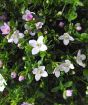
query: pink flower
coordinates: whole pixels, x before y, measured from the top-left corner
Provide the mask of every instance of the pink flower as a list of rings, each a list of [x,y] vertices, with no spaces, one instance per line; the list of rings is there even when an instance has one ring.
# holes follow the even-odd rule
[[[9,34],[10,32],[10,28],[8,24],[4,23],[4,25],[0,27],[0,28],[2,32],[2,34]]]
[[[21,75],[21,77],[20,75],[18,80],[20,81],[20,82],[24,80],[25,79],[24,76]]]
[[[31,12],[28,10],[27,9],[22,17],[23,20],[28,21],[32,20],[33,18],[32,12]]]
[[[70,90],[66,90],[66,95],[67,97],[71,97],[72,96],[72,92],[74,91]]]

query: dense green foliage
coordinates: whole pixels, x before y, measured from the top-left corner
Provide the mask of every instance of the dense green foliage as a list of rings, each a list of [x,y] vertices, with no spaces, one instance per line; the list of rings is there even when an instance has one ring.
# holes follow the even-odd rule
[[[1,30],[0,33],[0,59],[3,63],[1,68],[0,66],[0,74],[2,74],[7,83],[5,90],[2,92],[0,92],[0,105],[21,105],[23,102],[34,103],[34,105],[87,105],[88,103],[88,94],[87,90],[88,82],[88,0],[0,0],[0,26],[2,26],[4,22],[8,23],[10,27],[10,31],[9,35],[2,35]],[[33,56],[31,52],[32,48],[29,44],[28,41],[33,39],[37,40],[40,35],[44,35],[44,42],[47,46],[47,51],[42,51],[35,55],[34,54]],[[64,61],[67,59],[69,59],[75,67],[74,70],[70,70],[69,72],[65,73],[62,71],[59,77],[57,79],[53,73],[54,69]],[[36,81],[33,72],[32,74],[33,69],[39,67],[37,66],[41,66],[44,65],[49,77],[44,78],[41,78],[40,81]],[[20,39],[18,45],[14,43],[8,43],[8,42],[7,38],[11,36],[15,30],[19,30],[20,32],[25,34],[24,38]],[[75,62],[75,58],[77,55],[78,50],[82,50],[82,54],[86,55],[86,60],[84,61],[86,65],[84,68]],[[71,42],[67,46],[63,44],[63,42],[59,40],[59,37],[65,33],[68,32],[75,40]],[[27,25],[29,30],[36,31],[35,23],[40,21],[44,23],[44,24],[42,28],[38,30],[37,31],[35,36],[31,36],[27,30],[25,32],[25,24]],[[29,11],[34,12],[35,19],[31,21],[27,22],[22,19],[22,17],[26,10],[31,10]],[[64,98],[64,92],[68,89],[72,89],[73,93],[71,97]],[[80,31],[76,29],[76,23],[80,23],[82,28]],[[12,72],[16,72],[17,76],[15,79],[11,78],[11,74]],[[23,76],[25,78],[24,80],[20,82],[19,80],[19,76]],[[64,25],[60,26],[60,22],[64,22]]]

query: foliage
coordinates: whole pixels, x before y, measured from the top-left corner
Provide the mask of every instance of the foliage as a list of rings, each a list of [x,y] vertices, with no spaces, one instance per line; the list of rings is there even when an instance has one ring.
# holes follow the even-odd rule
[[[4,35],[0,29],[0,63],[0,74],[2,74],[7,83],[6,87],[3,92],[0,92],[0,105],[21,105],[23,102],[27,102],[31,104],[34,103],[34,105],[80,105],[78,104],[87,105],[88,103],[88,92],[87,94],[88,88],[87,90],[88,84],[88,27],[88,8],[87,10],[88,5],[88,1],[86,0],[32,0],[0,0],[0,28],[2,27],[4,23],[7,23],[10,28],[10,33]],[[39,50],[39,53],[35,54],[36,55],[32,54],[33,46],[28,42],[33,39],[36,41],[40,36],[43,36],[43,42],[42,46],[46,44],[47,48],[48,49],[43,51]],[[33,74],[33,70],[41,66],[45,66],[45,70],[47,73],[49,75],[44,78],[41,75],[41,79],[38,81],[36,81],[35,76],[37,74]],[[10,43],[9,43],[8,39],[10,39],[12,35],[15,36],[14,32],[19,29],[19,33],[23,33],[24,37],[23,38],[19,38],[19,42],[18,43],[14,43],[14,41]],[[69,43],[67,46],[62,39],[60,41],[60,36],[65,34],[63,33],[67,33],[74,38],[74,41],[73,41],[69,39]],[[21,18],[25,13],[26,10],[33,12],[32,14],[34,18],[29,21],[24,21],[26,20]],[[81,50],[80,58],[81,54],[82,54],[86,56],[86,60],[82,63],[86,65],[85,67],[81,65],[79,61],[77,64],[77,55]],[[59,66],[66,65],[66,61],[64,60],[68,60],[72,62],[68,65],[69,72],[67,72],[61,68]],[[72,90],[72,95],[73,96],[64,98],[64,97],[66,90]],[[60,76],[58,78],[55,74],[55,69],[59,69]],[[40,28],[36,27],[36,23],[40,22],[44,24]],[[13,78],[11,74],[14,73],[12,72],[16,73],[16,78]],[[74,67],[74,69],[70,68],[71,63]],[[36,45],[37,50],[38,49],[39,45]],[[81,24],[77,26],[77,23]],[[30,33],[33,32],[32,34]]]

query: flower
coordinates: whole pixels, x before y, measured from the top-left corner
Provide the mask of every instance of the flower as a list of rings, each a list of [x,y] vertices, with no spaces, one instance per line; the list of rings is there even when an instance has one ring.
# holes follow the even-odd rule
[[[59,22],[59,27],[62,28],[64,27],[64,22],[62,21]]]
[[[14,78],[12,79],[16,78],[17,75],[15,71],[11,73],[11,78]]]
[[[18,44],[19,40],[19,39],[24,37],[24,34],[23,33],[19,33],[19,31],[17,29],[12,35],[9,39],[8,37],[8,42],[11,43],[15,42],[13,43]]]
[[[74,38],[67,33],[65,33],[58,38],[61,40],[63,40],[64,45],[68,45],[69,43],[69,41],[74,41]]]
[[[64,71],[66,74],[70,69],[74,69],[74,65],[72,64],[70,60],[64,60],[66,61],[59,66],[60,71]]]
[[[2,93],[4,89],[7,84],[5,80],[1,74],[0,75],[0,90]]]
[[[58,65],[54,70],[53,75],[54,73],[57,78],[60,76],[60,70]]]
[[[81,31],[82,29],[81,24],[80,23],[76,23],[75,26],[75,27],[77,31]]]
[[[32,30],[29,34],[32,36],[35,36],[36,32],[34,31],[33,33]]]
[[[28,102],[24,102],[20,105],[35,105],[32,103],[33,104],[26,103]]]
[[[31,12],[28,10],[27,9],[22,17],[23,20],[28,21],[32,20],[33,18],[32,12]]]
[[[22,76],[19,76],[19,80],[20,82],[24,80],[25,79],[24,76],[20,75]]]
[[[43,22],[38,22],[35,24],[36,28],[37,29],[41,29],[44,24]]]
[[[65,73],[69,72],[70,69],[74,69],[74,65],[70,62],[72,61],[66,60],[65,61],[65,62],[57,66],[54,70],[53,75],[54,73],[57,78],[60,76],[60,71],[64,71]]]
[[[77,64],[78,64],[83,67],[87,66],[82,62],[82,61],[86,59],[86,56],[83,54],[81,54],[81,50],[79,50],[77,54],[76,60]]]
[[[74,91],[70,90],[66,90],[66,95],[67,97],[71,97],[72,96],[72,92]]]
[[[45,70],[45,66],[39,66],[39,67],[34,69],[32,72],[34,75],[35,73],[35,77],[36,81],[39,81],[41,77],[47,77],[48,75],[48,74]]]
[[[66,89],[63,93],[63,98],[66,99],[67,97],[71,97],[73,93],[73,90],[69,89],[67,91]]]
[[[82,27],[81,26],[77,26],[76,29],[77,31],[81,31],[82,29]]]
[[[4,34],[9,34],[10,32],[10,28],[8,24],[4,23],[4,25],[0,27],[0,29],[3,35]]]
[[[29,40],[29,44],[33,47],[32,52],[33,56],[34,55],[40,52],[41,51],[46,51],[47,49],[47,47],[43,42],[44,37],[42,36],[41,36],[36,40],[38,41],[34,40]]]

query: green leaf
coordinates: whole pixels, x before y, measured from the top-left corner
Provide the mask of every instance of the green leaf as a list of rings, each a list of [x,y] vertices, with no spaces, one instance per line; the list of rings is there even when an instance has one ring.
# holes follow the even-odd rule
[[[65,86],[65,88],[71,87],[73,83],[72,81],[67,81],[69,82],[66,82],[64,86]]]
[[[83,75],[86,76],[88,76],[88,70],[87,69],[83,71]]]
[[[52,92],[56,92],[60,89],[59,88],[58,86],[54,88],[50,91]]]

